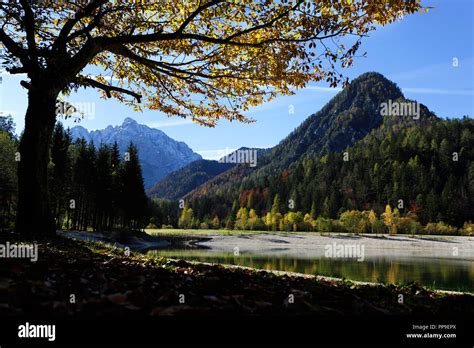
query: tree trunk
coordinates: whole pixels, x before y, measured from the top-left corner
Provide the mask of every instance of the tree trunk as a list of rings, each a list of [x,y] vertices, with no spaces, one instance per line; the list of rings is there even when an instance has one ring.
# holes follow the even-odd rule
[[[58,94],[48,89],[47,85],[38,84],[37,88],[31,86],[28,95],[28,106],[25,118],[25,128],[19,145],[20,159],[18,166],[18,187],[19,191],[16,224],[16,231],[23,235],[50,236],[55,234],[55,224],[49,203],[48,176],[49,151],[56,118],[56,101]]]

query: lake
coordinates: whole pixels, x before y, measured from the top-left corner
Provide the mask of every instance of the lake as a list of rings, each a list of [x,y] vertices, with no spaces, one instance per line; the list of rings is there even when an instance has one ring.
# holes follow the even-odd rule
[[[387,256],[366,257],[362,262],[352,259],[335,259],[322,256],[310,257],[300,257],[284,255],[264,255],[254,252],[241,252],[237,257],[231,252],[222,252],[222,250],[183,248],[182,249],[150,250],[147,253],[152,255],[196,261],[214,263],[238,265],[261,269],[276,270],[350,279],[360,281],[405,284],[415,281],[419,284],[430,288],[459,291],[474,292],[474,262],[470,260],[443,258],[406,256],[397,257],[393,255]]]

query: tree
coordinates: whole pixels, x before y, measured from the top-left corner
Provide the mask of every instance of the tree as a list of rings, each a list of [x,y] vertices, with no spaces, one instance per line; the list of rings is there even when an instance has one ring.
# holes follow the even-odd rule
[[[220,221],[218,216],[217,215],[213,218],[212,223],[212,227],[215,229],[219,229],[220,227]]]
[[[6,133],[13,139],[15,138],[15,124],[11,115],[7,115],[9,116],[0,116],[0,131],[2,131]]]
[[[396,220],[398,217],[398,211],[397,207],[392,213],[392,210],[389,204],[387,204],[385,210],[385,211],[382,215],[385,226],[386,225],[388,229],[390,234],[396,234]]]
[[[362,212],[354,210],[343,212],[340,216],[340,221],[342,225],[348,232],[357,233],[364,233],[368,227],[368,212],[364,211]]]
[[[333,63],[339,61],[343,67],[350,66],[363,37],[380,25],[384,25],[421,8],[418,2],[401,0],[385,1],[374,0],[356,1],[269,0],[264,2],[215,0],[180,2],[158,2],[92,0],[88,1],[36,1],[0,2],[0,36],[2,65],[11,74],[26,74],[27,78],[20,83],[28,92],[28,106],[25,117],[25,127],[20,145],[21,161],[18,168],[19,199],[16,229],[22,233],[54,233],[54,224],[47,195],[48,190],[47,167],[51,137],[56,119],[56,104],[60,94],[66,94],[80,87],[98,89],[105,95],[139,108],[140,101],[146,107],[177,116],[188,117],[203,125],[214,126],[219,118],[248,122],[242,111],[273,98],[278,94],[292,94],[292,87],[304,87],[308,82],[326,79],[333,87],[343,79]],[[355,39],[348,45],[340,45],[335,40],[343,36]],[[89,73],[88,66],[95,66],[94,75]]]
[[[0,228],[6,227],[10,228],[12,224],[13,209],[15,205],[17,191],[16,160],[15,162],[16,145],[9,134],[1,130],[0,131]]]
[[[183,209],[180,217],[178,221],[178,227],[181,228],[187,229],[192,228],[193,214],[193,210],[187,206],[185,205]]]
[[[280,209],[280,201],[279,196],[277,193],[274,198],[271,210],[272,215],[279,213]]]
[[[110,159],[111,169],[111,184],[110,182],[111,190],[111,208],[108,227],[107,227],[110,231],[115,224],[116,224],[116,220],[119,215],[121,215],[120,200],[120,194],[122,191],[122,187],[123,183],[120,176],[121,163],[122,165],[120,151],[117,142],[114,142],[111,149]]]
[[[142,228],[147,216],[147,198],[144,188],[144,184],[141,170],[141,166],[138,157],[138,151],[135,145],[130,143],[127,148],[125,158],[122,162],[121,172],[120,175],[122,181],[121,204],[124,214],[125,220],[125,226],[135,228]]]
[[[311,205],[310,215],[312,219],[316,219],[317,217],[317,215],[316,202],[313,201]]]
[[[255,210],[253,209],[252,209],[249,211],[248,224],[251,230],[255,229],[254,228],[259,226],[259,218]]]
[[[301,228],[302,222],[303,224],[304,218],[303,213],[300,211],[296,212],[289,212],[288,215],[288,223],[290,224],[292,231],[296,232],[297,230]]]
[[[370,210],[368,217],[369,221],[371,225],[371,233],[373,234],[374,229],[374,225],[377,219],[377,217],[376,213],[372,210]]]
[[[264,223],[266,227],[267,225],[267,230],[271,230],[270,229],[272,225],[272,216],[271,212],[267,212],[266,216],[265,214]]]
[[[237,229],[245,230],[248,228],[249,224],[249,214],[247,208],[243,207],[241,207],[238,212],[236,216],[235,227]]]
[[[94,184],[97,197],[96,203],[95,222],[95,229],[102,231],[108,228],[108,222],[111,216],[112,211],[114,207],[112,199],[112,175],[111,152],[110,147],[102,143],[98,150],[97,156],[96,167],[97,177]]]
[[[53,213],[57,228],[63,228],[63,220],[66,212],[65,208],[67,205],[69,191],[71,182],[71,161],[69,153],[70,147],[72,140],[69,132],[64,129],[61,123],[58,122],[55,127],[53,137],[51,151],[51,167],[50,180],[51,185],[50,195],[52,203]]]
[[[304,216],[304,221],[305,229],[308,231],[310,231],[314,230],[315,226],[315,221],[311,214],[306,213]]]
[[[69,200],[73,202],[72,215],[72,228],[79,230],[86,230],[90,222],[91,211],[94,207],[96,201],[95,198],[95,191],[94,182],[96,178],[95,169],[96,149],[92,143],[88,144],[86,143],[85,139],[79,139],[75,144],[75,148],[74,161],[72,165],[72,185]]]

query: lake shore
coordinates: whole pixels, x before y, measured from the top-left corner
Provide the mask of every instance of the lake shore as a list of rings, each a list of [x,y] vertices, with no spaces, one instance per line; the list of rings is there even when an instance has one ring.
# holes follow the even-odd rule
[[[195,238],[195,245],[215,251],[232,253],[238,250],[239,253],[257,253],[261,255],[276,256],[296,256],[301,258],[324,257],[327,246],[342,245],[363,247],[366,258],[385,256],[410,257],[432,257],[462,260],[474,260],[474,238],[462,236],[420,236],[398,235],[394,236],[386,235],[358,235],[343,233],[294,233],[272,232],[253,233],[233,231],[231,233],[223,234],[217,231],[208,231],[204,232],[193,230],[155,230],[152,234],[165,240],[177,236]]]
[[[358,316],[364,317],[432,315],[472,316],[474,312],[474,296],[466,294],[457,294],[428,290],[414,283],[405,286],[364,284],[326,278],[305,276],[297,274],[262,271],[239,267],[231,267],[145,256],[140,253],[126,254],[124,250],[103,244],[63,238],[38,242],[39,257],[37,262],[14,258],[4,259],[0,266],[3,278],[0,284],[0,292],[4,301],[0,301],[0,315],[4,318],[24,317],[27,313],[32,318],[58,317],[79,318],[144,318],[152,316],[187,316],[196,317],[220,315],[299,316],[304,315],[337,317]],[[73,304],[69,303],[70,294],[74,294],[78,300]],[[403,303],[398,302],[401,294],[404,298]]]
[[[388,236],[337,234],[262,232],[246,231],[160,230],[147,234],[140,233],[123,243],[114,242],[99,233],[85,232],[62,232],[61,235],[76,239],[90,241],[100,241],[121,249],[127,249],[161,257],[248,267],[270,271],[286,271],[326,277],[340,280],[346,278],[354,281],[408,284],[415,280],[421,285],[433,289],[459,291],[473,293],[473,285],[470,280],[473,274],[474,244],[472,237],[446,236],[410,236],[404,235]],[[345,249],[352,254],[337,255],[336,250]]]

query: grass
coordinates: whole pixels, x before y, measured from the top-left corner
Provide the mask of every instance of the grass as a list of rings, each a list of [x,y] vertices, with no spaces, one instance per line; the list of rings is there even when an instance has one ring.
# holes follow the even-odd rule
[[[232,230],[218,229],[220,230],[212,229],[146,229],[145,232],[151,235],[188,235],[186,236],[193,235],[199,236],[206,235],[231,235],[254,234],[271,234],[280,233],[285,234],[290,232],[259,231],[249,230]]]
[[[448,240],[452,237],[463,237],[461,236],[431,235],[417,235],[413,236],[409,234],[399,234],[395,235],[383,234],[357,234],[345,232],[331,232],[299,231],[295,232],[281,231],[253,230],[238,230],[216,229],[145,229],[145,232],[150,235],[167,236],[165,235],[174,236],[220,236],[224,235],[228,236],[251,235],[260,235],[264,234],[273,235],[292,235],[299,234],[330,237],[336,235],[346,235],[362,237],[374,237],[382,239],[388,237],[400,237],[420,239],[433,238],[443,240]]]

